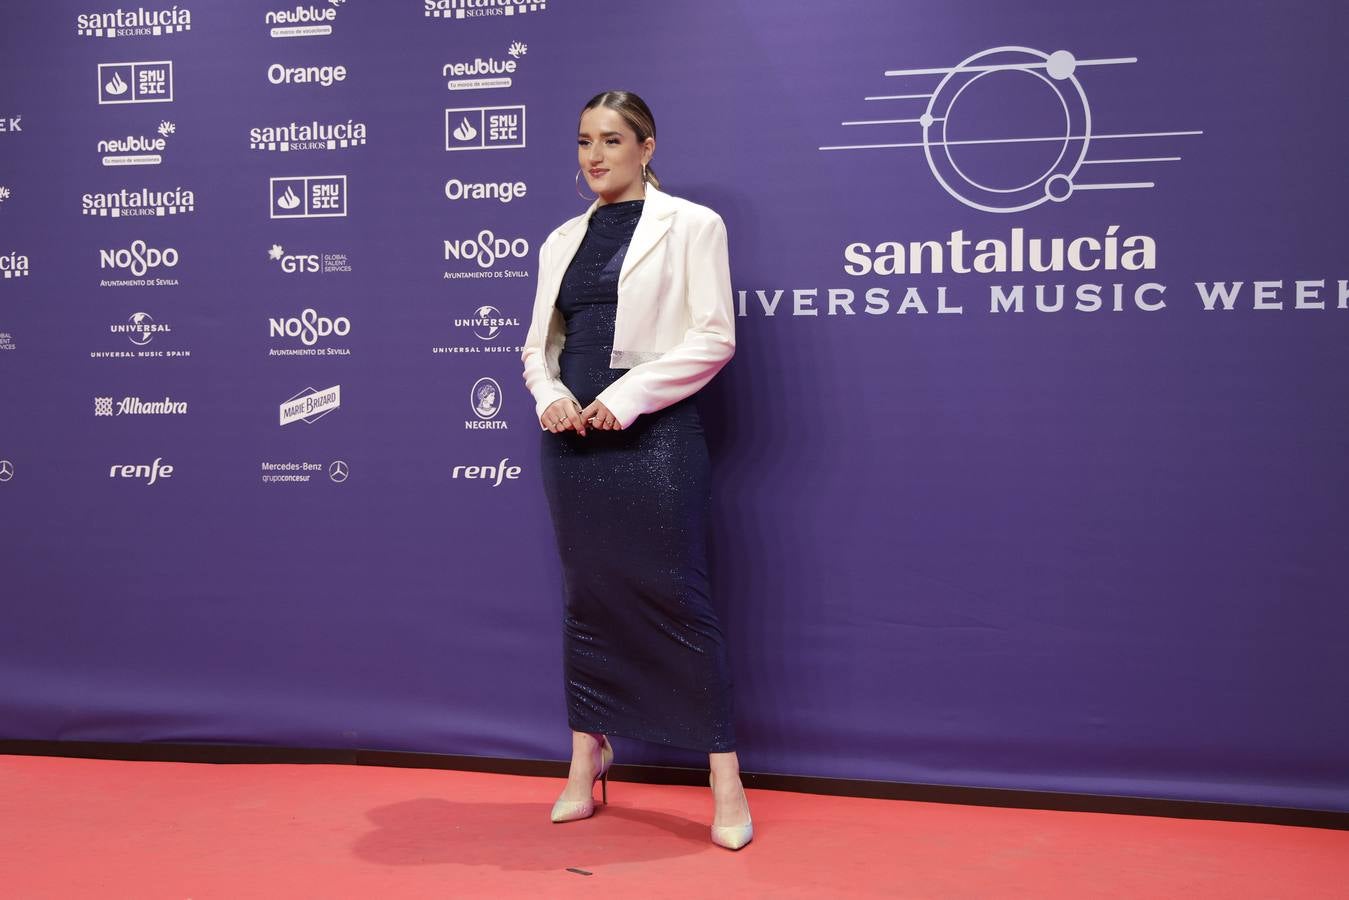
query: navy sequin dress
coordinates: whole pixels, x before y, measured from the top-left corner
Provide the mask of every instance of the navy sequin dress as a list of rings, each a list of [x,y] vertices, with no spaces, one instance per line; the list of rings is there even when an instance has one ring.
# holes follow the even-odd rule
[[[706,752],[734,751],[730,676],[722,630],[710,600],[707,560],[707,523],[710,512],[710,460],[694,395],[637,419],[624,430],[542,432],[541,471],[564,573],[563,664],[569,726],[574,730],[629,737]],[[560,356],[560,378],[584,407],[627,370],[610,368],[619,272],[645,201],[637,200],[597,206],[588,223],[586,234],[564,276],[557,302],[565,321],[565,343]]]

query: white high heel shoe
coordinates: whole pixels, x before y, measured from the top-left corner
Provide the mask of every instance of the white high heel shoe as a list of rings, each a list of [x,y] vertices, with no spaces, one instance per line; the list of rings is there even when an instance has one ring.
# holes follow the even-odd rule
[[[733,850],[737,850],[749,843],[753,837],[752,818],[747,818],[746,822],[740,825],[724,826],[712,825],[711,830],[712,841],[718,845]],[[709,785],[715,790],[714,775],[709,771]]]
[[[558,823],[587,818],[594,814],[594,800],[592,796],[584,800],[566,800],[558,799],[553,806],[550,817],[552,822]],[[607,806],[607,775],[613,759],[613,748],[606,735],[601,735],[602,740],[601,751],[601,766],[591,784],[592,793],[594,780],[601,780],[603,803]]]

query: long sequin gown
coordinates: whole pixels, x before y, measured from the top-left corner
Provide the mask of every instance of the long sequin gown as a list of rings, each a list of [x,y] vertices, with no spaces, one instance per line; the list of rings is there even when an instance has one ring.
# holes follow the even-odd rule
[[[735,750],[730,676],[722,628],[710,601],[707,559],[707,524],[710,513],[710,460],[694,394],[616,431],[588,428],[586,434],[541,432],[541,470],[563,570],[563,666],[569,725],[573,730],[604,733],[708,752]],[[614,333],[618,276],[644,200],[600,205],[591,216],[584,238],[564,276],[557,301],[566,326],[559,376],[584,407],[627,370],[609,368]]]

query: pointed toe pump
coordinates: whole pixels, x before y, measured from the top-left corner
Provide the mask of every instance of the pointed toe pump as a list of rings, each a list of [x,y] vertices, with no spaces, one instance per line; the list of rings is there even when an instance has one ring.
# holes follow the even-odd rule
[[[588,818],[594,814],[594,800],[592,796],[582,800],[557,800],[551,810],[551,822],[558,823]],[[602,787],[602,802],[607,805],[607,776],[613,760],[613,748],[606,735],[602,735],[601,756],[601,765],[592,782],[591,788],[593,793],[594,780],[600,780]]]
[[[743,825],[721,826],[713,825],[710,830],[713,843],[731,850],[738,850],[750,842],[753,837],[752,818],[747,817],[747,821]],[[714,776],[709,772],[709,784],[715,791]]]

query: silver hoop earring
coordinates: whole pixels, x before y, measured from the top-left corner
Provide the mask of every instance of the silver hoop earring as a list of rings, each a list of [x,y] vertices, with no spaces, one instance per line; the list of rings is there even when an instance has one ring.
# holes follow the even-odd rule
[[[588,201],[596,200],[598,195],[587,196],[581,192],[580,183],[582,175],[582,170],[578,168],[575,179],[576,185],[576,194],[582,199]]]

